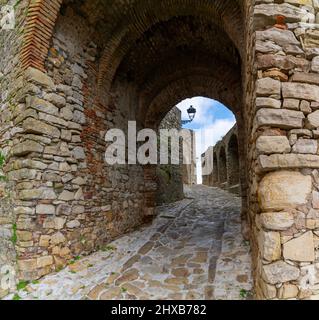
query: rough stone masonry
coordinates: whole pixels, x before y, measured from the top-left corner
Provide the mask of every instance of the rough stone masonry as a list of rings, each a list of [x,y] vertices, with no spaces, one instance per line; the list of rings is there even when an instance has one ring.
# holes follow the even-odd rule
[[[167,0],[161,1],[141,0],[119,1],[24,0],[9,2],[15,5],[16,25],[14,30],[0,30],[0,147],[5,157],[4,173],[8,180],[0,190],[13,190],[5,200],[1,191],[0,236],[2,245],[0,262],[14,265],[19,279],[36,279],[66,265],[72,257],[94,251],[100,246],[153,216],[157,191],[156,166],[107,166],[103,160],[106,144],[104,140],[105,132],[111,128],[126,129],[128,120],[136,120],[139,128],[157,128],[167,112],[182,99],[198,95],[216,99],[228,106],[236,116],[238,131],[238,146],[244,235],[250,238],[253,254],[255,297],[259,299],[316,299],[319,294],[319,158],[318,150],[319,122],[319,6],[318,0],[215,0]]]
[[[207,151],[202,155],[203,179],[203,184],[209,186],[215,186],[226,189],[231,192],[236,194],[240,194],[240,186],[239,182],[240,178],[239,157],[238,142],[238,133],[236,125],[219,141],[218,141],[214,147],[209,147]],[[205,165],[209,166],[208,171],[204,170]]]

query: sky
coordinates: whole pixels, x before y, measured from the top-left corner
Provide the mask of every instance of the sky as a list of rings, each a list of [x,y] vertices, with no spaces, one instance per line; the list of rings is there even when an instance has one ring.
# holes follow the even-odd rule
[[[192,105],[197,110],[195,118],[192,123],[185,125],[184,128],[196,130],[196,145],[197,167],[197,181],[200,185],[202,183],[201,164],[201,154],[205,152],[209,146],[213,146],[232,128],[236,121],[232,112],[225,106],[219,102],[205,97],[196,97],[184,100],[176,106],[182,111],[182,119],[185,120],[189,119],[187,112],[187,109]]]

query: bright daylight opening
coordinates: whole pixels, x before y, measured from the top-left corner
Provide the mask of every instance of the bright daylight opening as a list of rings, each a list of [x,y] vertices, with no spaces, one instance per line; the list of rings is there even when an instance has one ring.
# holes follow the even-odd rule
[[[218,101],[204,97],[199,96],[183,100],[176,106],[182,111],[182,119],[188,119],[189,117],[187,110],[192,105],[196,110],[196,116],[192,122],[183,126],[185,128],[194,130],[196,135],[196,159],[197,181],[198,184],[202,184],[202,173],[201,156],[209,147],[213,146],[233,127],[236,122],[235,116],[228,108]]]

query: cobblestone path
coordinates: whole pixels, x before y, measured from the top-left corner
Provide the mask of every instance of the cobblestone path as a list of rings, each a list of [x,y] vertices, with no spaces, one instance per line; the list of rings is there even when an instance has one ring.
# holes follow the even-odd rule
[[[250,262],[249,245],[243,241],[240,231],[240,199],[220,189],[201,186],[195,186],[186,190],[187,198],[174,204],[158,208],[158,215],[153,223],[118,239],[107,246],[103,250],[78,260],[59,272],[45,277],[38,282],[30,284],[16,294],[22,299],[101,299],[105,300],[114,299],[243,299],[251,288]],[[14,295],[10,295],[6,299],[12,299]]]

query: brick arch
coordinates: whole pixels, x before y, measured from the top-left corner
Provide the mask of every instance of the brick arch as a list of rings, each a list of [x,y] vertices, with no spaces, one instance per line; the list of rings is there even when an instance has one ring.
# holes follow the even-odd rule
[[[203,96],[217,100],[229,105],[228,103],[235,97],[229,94],[229,92],[225,91],[224,82],[217,78],[208,75],[198,74],[192,74],[167,84],[158,94],[153,100],[147,109],[144,113],[144,122],[146,126],[151,125],[157,125],[169,110],[175,105],[182,100],[196,96]]]
[[[137,3],[133,2],[125,15],[121,14],[122,18],[115,22],[115,26],[112,32],[112,36],[108,40],[100,61],[98,82],[101,86],[104,79],[110,84],[116,70],[125,54],[133,43],[152,25],[160,21],[165,21],[177,15],[195,15],[204,16],[218,23],[234,42],[241,55],[243,54],[243,30],[244,26],[242,16],[243,6],[242,2],[236,3],[230,0],[224,1],[221,0],[212,6],[211,2],[207,0],[199,0],[194,7],[184,0],[178,0],[172,1],[168,0],[156,2],[144,0]],[[36,0],[30,2],[27,15],[23,45],[21,50],[20,57],[22,69],[26,69],[31,66],[45,72],[44,65],[53,32],[58,15],[62,5],[65,0]]]
[[[173,62],[155,72],[155,76],[151,79],[147,80],[145,87],[140,89],[139,102],[139,117],[145,121],[148,115],[154,117],[154,113],[161,111],[165,114],[169,108],[185,98],[192,96],[206,96],[222,102],[230,108],[235,113],[241,112],[241,94],[242,96],[240,74],[238,67],[227,64],[217,59],[212,63],[203,59],[200,64],[190,67],[192,56],[187,59]]]
[[[221,0],[217,1],[213,4],[207,0],[198,0],[195,6],[190,5],[186,0],[177,0],[173,1],[169,0],[155,2],[147,0],[139,2],[136,6],[132,6],[127,15],[124,15],[122,20],[119,23],[119,27],[115,29],[114,33],[105,48],[100,61],[98,82],[100,87],[109,88],[117,69],[126,53],[130,50],[131,46],[153,25],[161,21],[166,21],[173,17],[186,15],[197,16],[204,16],[211,21],[215,21],[227,33],[243,57],[244,52],[243,43],[244,42],[243,21],[240,8],[236,2],[228,0]],[[130,25],[129,29],[126,25]]]
[[[44,64],[47,57],[50,42],[56,22],[63,0],[33,0],[35,1],[30,1],[24,32],[23,44],[20,55],[21,66],[23,70],[27,69],[29,66],[45,72]]]

